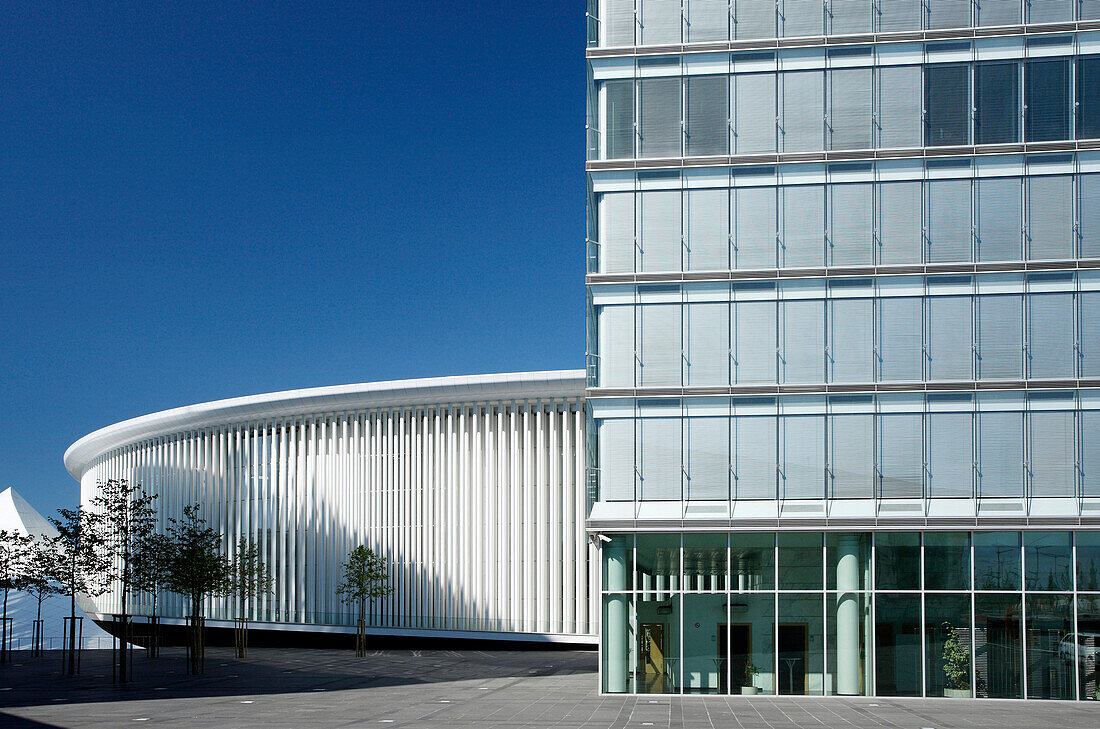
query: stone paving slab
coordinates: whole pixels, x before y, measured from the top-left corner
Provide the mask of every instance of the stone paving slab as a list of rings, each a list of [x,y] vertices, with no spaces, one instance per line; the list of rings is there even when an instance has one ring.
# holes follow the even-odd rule
[[[232,729],[239,727],[326,729],[330,727],[418,727],[442,729],[554,727],[558,729],[632,729],[650,726],[683,729],[988,729],[1100,728],[1100,702],[1081,702],[740,696],[640,697],[600,696],[596,689],[596,656],[586,651],[386,650],[357,659],[351,651],[255,648],[247,659],[236,660],[229,649],[215,648],[208,651],[206,675],[187,677],[182,652],[170,648],[155,662],[136,655],[134,683],[121,686],[110,683],[110,652],[86,652],[81,676],[63,676],[58,654],[35,659],[16,652],[14,664],[0,666],[0,728],[67,727],[86,729],[144,726]]]

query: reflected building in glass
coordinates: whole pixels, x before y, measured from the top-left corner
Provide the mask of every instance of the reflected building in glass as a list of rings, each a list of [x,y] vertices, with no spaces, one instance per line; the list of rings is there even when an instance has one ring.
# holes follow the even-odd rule
[[[1100,9],[1100,3],[1056,0],[886,2],[867,0],[589,0],[588,22],[588,531],[601,545],[601,681],[604,692],[854,695],[1096,699],[1100,644]]]

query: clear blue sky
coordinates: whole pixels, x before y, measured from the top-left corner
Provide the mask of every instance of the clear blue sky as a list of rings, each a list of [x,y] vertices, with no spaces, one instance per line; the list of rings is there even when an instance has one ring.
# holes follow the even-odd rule
[[[12,485],[43,513],[77,502],[77,486],[60,461],[66,446],[89,431],[129,417],[191,403],[274,390],[397,378],[583,366],[584,108],[584,3],[301,2],[127,3],[43,0],[0,8],[0,256],[0,489]]]

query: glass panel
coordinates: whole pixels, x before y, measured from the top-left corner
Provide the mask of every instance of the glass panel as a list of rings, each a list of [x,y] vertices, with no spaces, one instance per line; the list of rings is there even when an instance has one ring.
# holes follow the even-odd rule
[[[734,229],[734,269],[746,269],[773,268],[777,265],[777,187],[747,187],[736,189],[732,192],[734,213],[733,217]]]
[[[824,143],[824,71],[812,71],[789,71],[781,74],[783,106],[782,123],[780,134],[782,141],[782,151],[790,153],[822,150]]]
[[[831,382],[871,382],[873,378],[874,352],[873,299],[842,298],[830,300],[828,322],[830,342],[827,361]]]
[[[975,5],[978,12],[977,24],[983,26],[1017,24],[1021,22],[1022,6],[1020,0],[981,0]]]
[[[971,179],[935,179],[926,184],[928,213],[927,262],[947,262],[968,261],[972,259],[972,206]]]
[[[683,677],[684,693],[701,694],[726,692],[728,662],[727,595],[688,594],[683,596],[684,621],[683,626]]]
[[[1075,373],[1074,297],[1072,293],[1040,293],[1028,295],[1028,306],[1030,318],[1028,333],[1028,358],[1030,365],[1030,376],[1036,378],[1073,377]]]
[[[759,2],[759,0],[734,0],[735,4],[734,21],[734,35],[735,39],[769,38],[776,37],[777,10],[775,2]]]
[[[599,196],[600,244],[601,271],[610,273],[635,271],[635,212],[636,208],[634,192],[628,193],[608,193]]]
[[[1072,660],[1073,643],[1076,642],[1076,652],[1078,664],[1079,683],[1079,698],[1084,699],[1100,700],[1100,675],[1097,664],[1100,656],[1100,596],[1077,596],[1077,635],[1068,636],[1061,641],[1059,651],[1063,660]]]
[[[636,578],[635,587],[637,591],[647,593],[650,599],[664,599],[668,592],[679,589],[681,534],[638,534],[636,544]]]
[[[926,683],[927,697],[944,696],[971,697],[971,596],[967,594],[929,594],[925,596]]]
[[[780,593],[778,597],[777,655],[778,693],[786,695],[821,695],[823,691],[823,675],[824,665],[823,594]]]
[[[636,686],[638,693],[659,694],[674,694],[680,692],[680,610],[681,596],[664,593],[638,594],[636,601],[638,643],[636,648],[638,657]]]
[[[820,266],[824,264],[825,248],[825,185],[802,185],[782,187],[783,209],[781,239],[782,267],[797,267]]]
[[[983,497],[1023,497],[1023,414],[1010,412],[984,412],[979,414],[980,446],[978,494]]]
[[[1075,532],[1076,541],[1077,587],[1078,591],[1100,591],[1100,532]]]
[[[1025,589],[1029,591],[1065,591],[1073,589],[1071,537],[1069,532],[1024,532]]]
[[[818,0],[782,0],[782,11],[780,15],[784,36],[816,36],[823,34],[823,4]]]
[[[1029,467],[1031,478],[1031,495],[1035,497],[1075,496],[1075,444],[1074,411],[1047,411],[1029,413],[1029,427],[1031,439],[1031,449]]]
[[[1028,177],[1028,258],[1033,259],[1055,259],[1072,258],[1074,254],[1074,230],[1073,179],[1069,174]]]
[[[1074,667],[1072,661],[1065,661],[1060,650],[1062,639],[1073,634],[1073,604],[1071,595],[1027,595],[1026,603],[1027,699],[1073,699],[1075,694],[1074,683]]]
[[[598,428],[599,498],[603,501],[631,501],[635,499],[635,420],[624,418],[618,418],[599,421]]]
[[[729,36],[729,23],[730,17],[728,0],[691,0],[685,3],[686,12],[685,29],[685,42],[693,43],[705,41],[716,41],[727,40]]]
[[[899,533],[881,532],[876,535],[875,544],[876,576],[875,589],[880,590],[920,590],[920,534],[915,532],[903,532]]]
[[[830,430],[827,438],[829,459],[828,466],[829,492],[831,498],[872,498],[874,494],[874,415],[869,414],[844,414],[828,416]]]
[[[925,146],[965,145],[969,143],[969,67],[965,65],[947,65],[937,64],[925,67],[924,96],[926,113],[925,132]]]
[[[966,590],[970,588],[970,535],[965,532],[928,532],[924,534],[925,548],[925,590]]]
[[[748,595],[731,595],[728,634],[728,649],[731,693],[775,693],[774,629],[775,619],[775,594]],[[721,627],[718,638],[722,639]]]
[[[875,69],[876,73],[878,146],[886,148],[907,148],[920,146],[922,129],[922,67],[917,65],[905,66],[888,66]],[[900,4],[912,4],[905,0],[900,0]]]
[[[685,270],[725,270],[729,268],[730,238],[729,189],[694,189],[685,192]]]
[[[845,591],[863,591],[871,589],[870,574],[871,535],[867,533],[837,533],[831,532],[826,534],[827,589]]]
[[[974,494],[973,414],[966,412],[935,412],[929,414],[929,471],[928,475],[929,495],[934,498],[971,498]]]
[[[921,596],[917,594],[878,594],[876,598],[875,621],[875,640],[876,690],[878,695],[895,696],[919,696],[921,692]]]
[[[872,116],[872,70],[868,68],[846,68],[844,69],[830,69],[827,73],[829,88],[829,102],[830,106],[827,126],[830,148],[834,150],[849,149],[867,149],[871,147]]]
[[[632,589],[632,583],[631,562],[633,558],[634,535],[613,535],[610,542],[604,542],[601,547],[602,567],[602,586],[604,590],[613,591],[628,591]]]
[[[978,361],[981,379],[1011,378],[1016,379],[1021,378],[1023,342],[1022,334],[1023,300],[1022,295],[997,295],[979,297],[979,354]]]
[[[755,73],[733,75],[733,97],[735,106],[734,149],[736,154],[746,154],[770,152],[776,152],[777,78],[776,73]],[[770,7],[771,12],[774,20],[774,7]],[[752,3],[756,5],[766,5],[759,3]]]
[[[634,598],[629,595],[604,595],[603,600],[603,619],[601,627],[603,690],[608,693],[635,693],[634,672],[632,668],[635,664],[635,648],[637,644],[636,620],[634,606]]]
[[[788,499],[820,499],[824,497],[825,437],[825,417],[817,415],[796,415],[781,418],[783,430],[783,459],[780,471],[780,482],[782,489],[782,497]]]
[[[770,533],[757,534],[733,533],[730,537],[730,547],[732,574],[731,590],[740,592],[752,590],[770,590],[775,588],[774,534]]]
[[[684,385],[689,386],[723,386],[729,384],[730,352],[730,336],[729,303],[688,303],[684,307],[686,355],[684,365]],[[728,474],[728,453],[725,462],[725,470]],[[726,449],[728,452],[728,437],[726,437]]]
[[[1022,652],[1020,610],[1020,595],[988,594],[977,593],[975,597],[975,650],[976,696],[980,698],[1023,698],[1021,669],[1023,659]]]
[[[841,592],[826,595],[826,604],[829,608],[827,646],[827,664],[829,668],[829,693],[837,695],[866,695],[872,692],[870,676],[871,662],[866,646],[871,634],[871,594],[862,592]]]
[[[922,184],[919,180],[902,182],[880,183],[878,187],[878,228],[879,264],[917,263],[921,261],[923,241],[921,207],[922,197]]]
[[[975,65],[975,143],[980,144],[1005,143],[1019,141],[1018,127],[1019,111],[1019,65],[1015,61],[1004,63],[984,63]],[[1020,5],[1017,0],[1011,0],[1017,4],[1017,11]],[[988,0],[984,0],[983,7]]]
[[[1078,59],[1077,80],[1077,93],[1078,113],[1077,138],[1093,138],[1100,137],[1100,58],[1091,57]]]
[[[878,356],[879,362],[879,377],[881,381],[919,382],[923,379],[923,303],[921,297],[885,297],[878,300],[877,305],[879,340]]]
[[[1040,141],[1070,138],[1070,84],[1069,61],[1064,59],[1027,61],[1025,68],[1025,119],[1026,141]]]
[[[1100,292],[1082,292],[1078,294],[1080,313],[1080,332],[1081,352],[1079,352],[1080,362],[1080,376],[1085,377],[1094,377],[1100,375]]]
[[[629,306],[607,306],[596,309],[598,331],[599,353],[598,373],[600,385],[604,387],[632,387],[634,383],[634,308]]]
[[[664,418],[640,418],[636,421],[639,427],[639,437],[636,451],[639,465],[639,495],[642,500],[680,500],[682,496],[682,420],[678,417]]]
[[[971,25],[971,0],[925,0],[925,6],[928,10],[927,15],[927,28],[963,28]]]
[[[732,419],[733,452],[734,456],[732,488],[734,500],[760,499],[776,499],[777,449],[778,444],[777,427],[777,418],[773,416],[739,416]]]
[[[827,11],[827,30],[829,34],[849,34],[866,33],[872,31],[872,12],[865,0],[829,0]]]
[[[727,551],[727,534],[684,534],[683,538],[684,590],[693,591],[726,591],[728,570]]]
[[[877,4],[878,12],[878,31],[883,32],[888,32],[912,30],[920,30],[922,26],[922,19],[923,3],[913,2],[913,0],[878,0]]]
[[[728,76],[697,76],[686,78],[684,82],[687,112],[685,122],[685,155],[690,156],[722,155],[728,153],[728,105],[729,101]]]
[[[639,353],[638,384],[645,387],[664,386],[679,386],[681,382],[681,372],[682,358],[680,345],[681,337],[681,304],[647,304],[636,307],[636,316],[640,330],[640,349]]]
[[[981,178],[978,182],[978,209],[977,213],[978,233],[978,259],[982,261],[1022,261],[1023,199],[1023,186],[1021,178],[1014,177],[1000,178]]]
[[[973,377],[972,303],[972,296],[933,296],[928,298],[929,316],[929,329],[928,334],[930,379],[967,380]]]
[[[822,589],[822,535],[819,531],[811,533],[782,533],[778,534],[779,588],[786,590]]]
[[[975,532],[974,537],[974,571],[975,589],[980,590],[1021,590],[1020,550],[1020,532]]]
[[[629,46],[634,44],[635,36],[635,27],[634,0],[604,0],[604,15],[602,19],[604,27],[604,44],[608,46]]]
[[[604,83],[607,103],[607,155],[609,159],[628,158],[634,157],[634,144],[635,136],[634,119],[635,111],[634,107],[635,85],[633,80],[613,80]]]
[[[640,22],[640,45],[668,44],[680,43],[681,39],[681,8],[679,0],[639,0]]]
[[[880,479],[879,498],[919,498],[923,496],[924,453],[923,444],[923,419],[921,413],[889,413],[878,416],[879,433],[878,466]]]
[[[1026,22],[1035,23],[1073,21],[1074,12],[1073,8],[1077,0],[1027,0],[1026,4],[1028,13]]]
[[[734,303],[733,321],[734,357],[731,363],[734,384],[761,383],[777,383],[777,304],[773,301],[742,301]]]
[[[643,191],[637,195],[638,246],[639,271],[679,271],[682,266],[682,195],[680,190]]]
[[[649,78],[639,80],[640,110],[639,126],[640,134],[640,157],[675,157],[680,155],[681,119],[680,107],[681,83],[679,78]]]
[[[818,383],[824,381],[824,337],[825,331],[824,300],[792,300],[781,302],[783,321],[781,361],[783,383]]]
[[[829,219],[828,244],[829,265],[867,265],[873,263],[872,235],[874,230],[873,219],[873,183],[853,183],[829,185],[827,189],[830,198],[828,207]]]
[[[727,500],[729,496],[730,474],[730,419],[726,417],[694,417],[685,419],[686,454],[684,465],[686,499],[691,500]]]

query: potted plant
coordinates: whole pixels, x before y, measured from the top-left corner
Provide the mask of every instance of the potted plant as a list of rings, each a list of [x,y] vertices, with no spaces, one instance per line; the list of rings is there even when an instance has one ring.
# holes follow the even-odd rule
[[[948,686],[944,688],[944,696],[955,698],[971,698],[970,681],[970,652],[968,648],[962,645],[955,627],[945,621],[942,626],[946,634],[942,655],[944,663],[943,669],[947,680]]]
[[[750,661],[746,664],[741,695],[755,695],[760,691],[754,684],[754,678],[759,674],[759,669]]]

